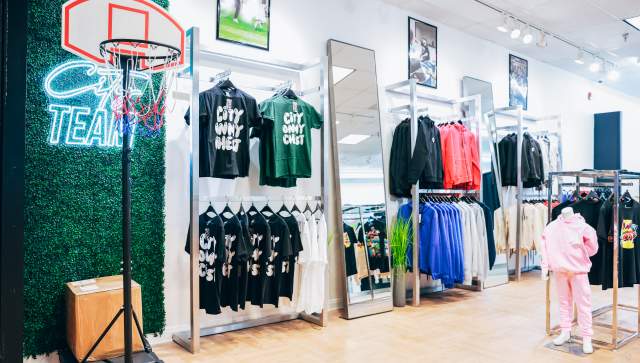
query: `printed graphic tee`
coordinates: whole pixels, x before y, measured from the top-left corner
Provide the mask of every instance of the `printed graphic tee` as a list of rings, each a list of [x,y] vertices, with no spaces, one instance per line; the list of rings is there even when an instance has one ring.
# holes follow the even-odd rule
[[[267,274],[268,258],[271,254],[271,231],[267,220],[263,215],[253,208],[247,211],[249,221],[249,231],[251,248],[250,251],[249,263],[248,290],[246,299],[253,305],[263,307],[263,303],[266,289],[270,291],[270,284],[271,280],[267,278]]]
[[[221,84],[199,94],[200,144],[200,176],[230,179],[248,176],[250,162],[249,149],[249,127],[260,127],[261,121],[258,111],[256,99],[246,93],[234,87],[230,81],[226,81]],[[185,114],[185,118],[189,123],[190,110]]]
[[[245,303],[248,299],[248,277],[250,265],[250,260],[253,249],[251,242],[249,230],[249,221],[248,216],[242,207],[236,215],[240,222],[242,229],[245,254],[241,258],[239,262],[239,280],[238,303],[240,309],[245,309]]]
[[[222,265],[225,258],[225,246],[224,242],[225,236],[224,225],[222,219],[218,216],[210,217],[207,212],[199,216],[199,278],[200,300],[200,308],[205,310],[207,314],[221,314],[220,299],[222,275]],[[185,251],[190,254],[190,235],[185,246]]]
[[[281,286],[283,285],[290,256],[292,255],[292,251],[290,239],[290,232],[286,222],[283,218],[274,214],[268,217],[268,221],[271,233],[271,252],[267,260],[267,266],[266,271],[264,304],[271,304],[278,307]]]
[[[282,272],[282,282],[280,290],[280,297],[287,297],[291,300],[293,298],[295,275],[295,268],[299,254],[303,249],[300,230],[298,222],[295,216],[291,215],[283,218],[286,223],[290,233],[290,237],[291,255],[287,258],[283,259]]]
[[[619,214],[619,226],[620,236],[618,273],[619,271],[619,287],[631,287],[640,282],[640,240],[638,237],[638,227],[640,224],[640,204],[634,200],[629,203],[621,203]],[[613,206],[611,201],[606,201],[601,208],[597,232],[598,232],[599,248],[603,249],[601,264],[601,270],[603,274],[602,285],[603,290],[613,287]]]
[[[357,241],[354,229],[350,226],[343,222],[343,239],[345,251],[346,272],[348,276],[357,275],[357,267],[355,253],[355,245]]]
[[[260,111],[265,123],[269,122],[273,125],[272,129],[273,153],[273,170],[268,171],[268,175],[277,178],[289,177],[304,178],[311,178],[311,153],[312,149],[311,134],[311,128],[318,129],[322,127],[323,121],[318,112],[309,104],[299,98],[294,98],[283,95],[278,95],[260,104]]]
[[[233,311],[237,311],[239,302],[238,299],[240,287],[240,278],[242,274],[240,266],[246,261],[247,253],[244,242],[242,226],[239,219],[234,214],[230,218],[226,218],[224,212],[221,217],[224,221],[224,228],[225,234],[224,238],[225,252],[225,257],[222,267],[222,293],[220,301],[220,305],[223,307],[229,306]]]

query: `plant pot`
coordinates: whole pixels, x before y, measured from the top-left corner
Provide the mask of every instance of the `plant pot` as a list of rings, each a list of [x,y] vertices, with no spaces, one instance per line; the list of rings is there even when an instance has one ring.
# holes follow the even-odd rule
[[[406,273],[405,269],[401,268],[393,268],[393,303],[395,307],[404,307],[406,304]]]

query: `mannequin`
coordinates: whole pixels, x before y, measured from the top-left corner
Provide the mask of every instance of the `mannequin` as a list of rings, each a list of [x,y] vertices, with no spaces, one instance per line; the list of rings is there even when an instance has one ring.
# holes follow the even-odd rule
[[[575,302],[578,312],[578,322],[582,331],[583,345],[583,352],[590,355],[593,351],[592,340],[593,331],[592,322],[591,291],[588,276],[591,266],[591,261],[587,256],[593,256],[598,250],[596,231],[586,223],[584,219],[579,213],[575,213],[570,206],[561,210],[561,216],[546,227],[543,233],[541,255],[542,278],[547,281],[550,270],[553,274],[558,292],[562,333],[553,341],[555,345],[562,345],[570,341],[573,317],[573,307]]]

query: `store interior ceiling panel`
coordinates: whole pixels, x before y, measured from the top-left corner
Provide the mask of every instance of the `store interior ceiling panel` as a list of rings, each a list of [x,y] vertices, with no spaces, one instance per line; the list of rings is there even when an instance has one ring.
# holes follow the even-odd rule
[[[496,26],[503,22],[502,15],[494,10],[474,0],[384,0],[384,1],[438,22],[490,41],[515,51],[527,57],[533,58],[579,75],[594,81],[600,81],[629,95],[640,97],[640,32],[622,20],[640,15],[640,0],[481,0],[486,4],[505,11],[531,24],[558,35],[587,50],[596,54],[617,65],[621,77],[615,81],[610,81],[604,72],[592,72],[587,68],[592,59],[590,55],[585,54],[585,65],[580,65],[574,62],[578,53],[576,49],[551,37],[547,37],[548,46],[544,48],[536,46],[540,32],[533,31],[534,41],[527,45],[523,44],[521,39],[510,39],[509,34],[497,31]],[[628,32],[627,41],[622,36]]]

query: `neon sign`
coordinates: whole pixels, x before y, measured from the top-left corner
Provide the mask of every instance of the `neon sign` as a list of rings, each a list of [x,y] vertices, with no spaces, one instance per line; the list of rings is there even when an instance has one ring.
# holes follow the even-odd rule
[[[114,69],[102,68],[91,62],[82,60],[75,60],[61,64],[50,72],[45,79],[44,88],[51,102],[47,108],[52,117],[48,140],[50,144],[58,145],[111,147],[122,147],[122,126],[120,120],[116,119],[110,109],[111,105],[110,99],[113,94],[120,94],[122,89],[122,73]],[[141,72],[131,72],[132,87],[131,96],[142,96],[151,79],[149,75]],[[135,135],[136,120],[132,120],[131,125],[132,131],[131,146],[133,146]]]

